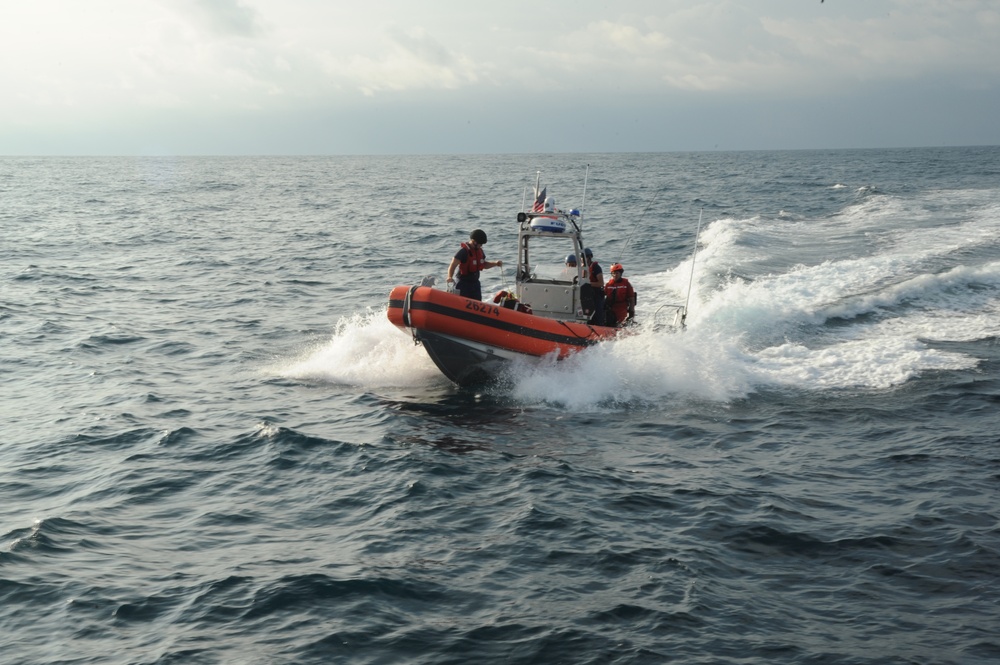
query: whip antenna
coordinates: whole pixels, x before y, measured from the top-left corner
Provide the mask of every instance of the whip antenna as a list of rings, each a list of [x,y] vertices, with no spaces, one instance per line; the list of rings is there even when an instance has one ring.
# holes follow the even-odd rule
[[[695,260],[700,232],[700,227],[702,223],[703,208],[701,208],[699,212],[699,217],[694,246],[692,253],[691,266],[691,270],[689,280],[689,286],[683,312],[681,318],[681,322],[683,327],[688,311],[688,307],[690,299],[694,276]]]
[[[653,198],[651,200],[634,226],[627,239],[619,255],[617,262],[620,262],[622,256],[630,241],[632,236],[651,206],[659,195],[660,191],[657,191]]]

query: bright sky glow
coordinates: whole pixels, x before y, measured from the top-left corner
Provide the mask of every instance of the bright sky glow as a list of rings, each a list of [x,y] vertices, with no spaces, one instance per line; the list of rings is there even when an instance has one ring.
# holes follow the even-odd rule
[[[0,154],[284,154],[602,151],[1000,144],[1000,3],[990,0],[624,0],[509,1],[497,4],[399,0],[335,3],[316,0],[37,0],[9,4],[0,23],[0,82],[5,92],[0,111]]]

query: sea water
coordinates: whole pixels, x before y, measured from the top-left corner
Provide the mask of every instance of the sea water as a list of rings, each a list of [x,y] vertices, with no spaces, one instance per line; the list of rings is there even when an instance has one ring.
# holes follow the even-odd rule
[[[902,150],[556,155],[192,158],[2,158],[0,167],[0,663],[994,663],[1000,661],[1000,345],[1000,148],[937,148]],[[390,288],[438,276],[473,228],[487,231],[486,258],[506,265],[483,273],[484,295],[512,285],[517,221],[538,173],[560,207],[582,209],[585,241],[605,269],[620,261],[638,293],[636,333],[557,362],[516,363],[501,385],[460,390],[445,379],[411,337],[390,325],[384,313]],[[686,330],[671,330],[672,305],[689,304]]]

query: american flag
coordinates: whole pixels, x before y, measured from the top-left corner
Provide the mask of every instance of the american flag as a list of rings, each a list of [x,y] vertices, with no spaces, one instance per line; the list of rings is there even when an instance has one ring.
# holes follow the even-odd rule
[[[548,188],[544,188],[537,194],[533,205],[532,212],[542,212],[544,209],[544,203],[546,196],[546,189]]]

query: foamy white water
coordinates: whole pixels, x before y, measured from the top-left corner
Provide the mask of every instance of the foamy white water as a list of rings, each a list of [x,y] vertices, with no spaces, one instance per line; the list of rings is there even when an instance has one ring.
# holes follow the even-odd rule
[[[424,351],[388,321],[384,311],[377,310],[344,318],[337,322],[332,338],[316,345],[297,358],[279,368],[278,372],[285,377],[361,387],[402,387],[423,385],[429,382],[441,382],[442,378],[436,367]]]

